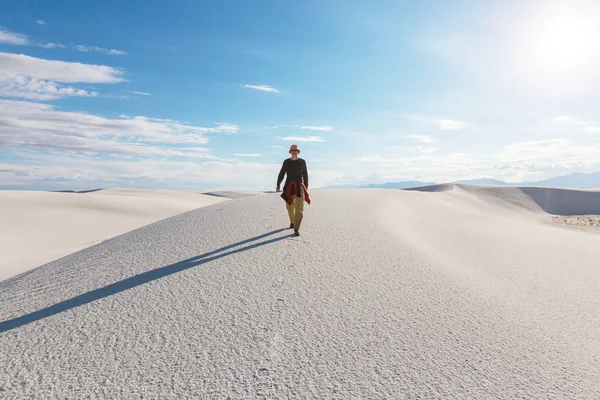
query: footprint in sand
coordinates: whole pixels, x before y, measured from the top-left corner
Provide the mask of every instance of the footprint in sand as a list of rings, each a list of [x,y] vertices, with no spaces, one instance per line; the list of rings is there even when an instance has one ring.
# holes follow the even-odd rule
[[[262,377],[269,376],[270,375],[270,371],[266,368],[261,368],[257,371],[257,375],[258,377]]]

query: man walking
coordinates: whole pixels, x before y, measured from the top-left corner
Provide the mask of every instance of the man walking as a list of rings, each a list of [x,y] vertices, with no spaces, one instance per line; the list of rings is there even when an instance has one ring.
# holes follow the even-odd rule
[[[299,237],[299,231],[303,216],[304,202],[310,203],[310,199],[308,193],[308,173],[305,160],[299,158],[300,150],[296,144],[292,144],[289,150],[291,157],[284,161],[278,176],[277,182],[276,191],[280,193],[280,186],[285,174],[287,176],[281,197],[286,201],[286,206],[290,222],[290,228],[294,228],[294,234]]]

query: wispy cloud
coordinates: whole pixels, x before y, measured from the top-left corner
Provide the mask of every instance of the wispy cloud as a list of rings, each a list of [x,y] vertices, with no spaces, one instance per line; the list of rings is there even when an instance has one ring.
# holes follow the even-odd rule
[[[124,55],[127,53],[124,51],[112,49],[108,49],[96,46],[90,46],[76,45],[72,47],[77,51],[84,52],[98,52],[103,53],[109,55]]]
[[[123,81],[123,71],[112,67],[41,59],[20,54],[0,53],[0,95],[5,96],[42,100],[50,100],[68,96],[91,97],[98,96],[98,93],[63,85],[65,83],[117,83]]]
[[[505,148],[496,158],[502,163],[506,163],[513,167],[526,167],[527,169],[550,170],[554,168],[567,167],[571,167],[600,168],[600,144],[582,145],[584,144],[575,144],[569,140],[565,139],[551,139],[547,140],[532,141],[516,143]]]
[[[145,96],[149,96],[152,94],[145,92],[134,91],[133,94],[141,95]]]
[[[424,123],[433,125],[437,125],[439,130],[461,130],[467,125],[463,122],[451,119],[440,119],[428,118],[417,116],[411,116],[408,118]]]
[[[5,78],[0,75],[0,95],[8,97],[17,97],[32,100],[52,100],[64,97],[95,97],[99,94],[94,91],[89,91],[61,85],[55,82],[26,77],[13,77]]]
[[[12,32],[0,27],[0,43],[4,43],[12,45],[35,46],[48,49],[59,48],[65,48],[68,47],[62,44],[46,42],[29,38],[29,36],[23,34]],[[110,55],[126,55],[125,51],[113,49],[109,49],[96,46],[72,45],[72,48],[77,51],[84,52],[98,52]],[[37,20],[37,24],[45,25],[44,20]]]
[[[251,85],[247,84],[242,87],[261,91],[273,93],[279,93],[279,90],[270,86],[264,85]]]
[[[457,121],[453,120],[445,119],[446,120],[441,120],[439,123],[439,129],[444,130],[461,130],[464,128],[465,124],[462,122]]]
[[[327,142],[324,138],[317,136],[299,137],[293,136],[287,136],[289,137],[284,137],[281,139],[285,141],[304,142]]]
[[[238,154],[234,154],[234,156],[239,157],[260,157],[263,155],[259,154],[255,154],[241,153],[236,153]]]
[[[434,139],[428,135],[419,135],[413,134],[408,136],[410,137],[410,138],[419,140],[420,141],[423,143],[431,143],[435,142],[435,139]]]
[[[4,43],[12,45],[29,45],[30,43],[28,37],[25,35],[20,34],[11,32],[4,29],[0,27],[0,43]]]
[[[593,125],[583,119],[576,116],[570,115],[561,115],[563,116],[556,117],[552,120],[562,123],[567,123],[573,125],[582,127],[585,133],[600,133],[600,126]]]
[[[40,25],[46,25],[46,22],[43,20],[36,20],[36,23]]]
[[[51,105],[33,102],[0,100],[0,147],[14,147],[53,150],[59,152],[81,152],[176,156],[197,157],[197,149],[190,150],[181,147],[182,144],[205,144],[208,140],[206,135],[213,133],[234,133],[239,131],[238,125],[219,125],[211,127],[201,127],[183,124],[177,121],[140,116],[132,117],[107,118],[87,113],[59,111]]]
[[[288,124],[280,124],[278,125],[261,127],[263,128],[261,129],[272,130],[284,128],[293,128],[306,130],[319,131],[329,132],[334,130],[334,128],[329,126],[316,126],[308,125]]]
[[[23,154],[23,160],[29,164],[34,163],[35,167],[13,163],[0,163],[0,185],[9,185],[14,188],[27,187],[50,190],[107,187],[129,187],[195,190],[199,188],[203,190],[222,188],[227,190],[236,189],[259,190],[256,188],[270,188],[273,183],[271,177],[277,174],[280,165],[245,161],[224,162],[212,159],[166,159],[161,156],[143,159],[121,155],[107,159],[100,159],[76,154],[62,155],[37,153]],[[319,183],[313,181],[313,186]]]
[[[0,73],[7,77],[25,76],[33,78],[49,80],[58,82],[69,83],[85,82],[88,83],[115,83],[124,81],[122,69],[107,66],[77,63],[42,59],[20,54],[4,53],[0,52]]]
[[[35,46],[49,49],[54,48],[64,48],[65,46],[60,44],[54,43],[46,43],[39,41],[35,40],[31,40],[27,35],[11,32],[7,30],[0,27],[0,43],[4,43],[12,45]]]
[[[390,146],[389,149],[396,151],[409,152],[413,152],[426,153],[430,154],[436,152],[440,149],[438,147],[424,146]]]
[[[402,151],[409,150],[413,148],[414,147],[406,146],[391,146],[389,147],[391,150]]]
[[[31,102],[0,100],[0,149],[7,149],[18,161],[11,163],[0,161],[0,185],[15,187],[33,186],[37,189],[53,189],[61,185],[74,186],[88,184],[102,187],[109,184],[118,186],[135,184],[144,187],[156,187],[167,184],[185,187],[190,182],[217,185],[225,180],[243,182],[239,175],[239,171],[244,171],[245,177],[273,175],[276,166],[254,163],[238,162],[234,164],[222,163],[201,145],[208,142],[207,134],[215,133],[238,132],[238,125],[220,125],[212,127],[203,127],[186,125],[176,121],[143,117],[132,117],[107,118],[85,113],[59,111],[51,105]]]
[[[438,148],[436,147],[422,146],[418,146],[418,150],[422,153],[430,154],[438,151]]]
[[[560,116],[553,118],[554,121],[561,122],[578,122],[581,120],[571,115],[563,115],[561,116]]]
[[[328,126],[300,126],[301,129],[316,131],[332,131],[333,129],[332,127]]]
[[[48,43],[42,43],[36,44],[36,46],[48,49],[59,48],[66,48],[66,46],[61,44],[54,43],[50,43],[50,42]]]

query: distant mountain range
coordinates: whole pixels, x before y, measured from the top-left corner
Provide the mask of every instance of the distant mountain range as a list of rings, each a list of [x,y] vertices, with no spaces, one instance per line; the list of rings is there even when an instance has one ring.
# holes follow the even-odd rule
[[[357,185],[331,185],[326,188],[394,188],[401,189],[415,187],[432,185],[440,183],[455,183],[504,186],[532,186],[545,187],[568,188],[600,188],[600,172],[586,174],[584,173],[574,173],[539,181],[532,181],[516,183],[509,183],[495,179],[484,179],[461,180],[453,182],[436,182],[414,181],[388,182],[381,184]]]

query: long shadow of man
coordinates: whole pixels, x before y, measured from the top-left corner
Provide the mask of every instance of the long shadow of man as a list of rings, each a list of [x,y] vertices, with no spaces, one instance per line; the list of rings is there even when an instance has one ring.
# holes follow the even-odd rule
[[[88,292],[37,311],[15,318],[0,322],[0,333],[34,322],[39,320],[118,293],[179,272],[230,255],[273,243],[290,237],[289,235],[277,237],[235,249],[234,248],[262,239],[286,230],[287,229],[279,229],[229,245],[213,251],[162,267],[145,272],[106,286]]]

